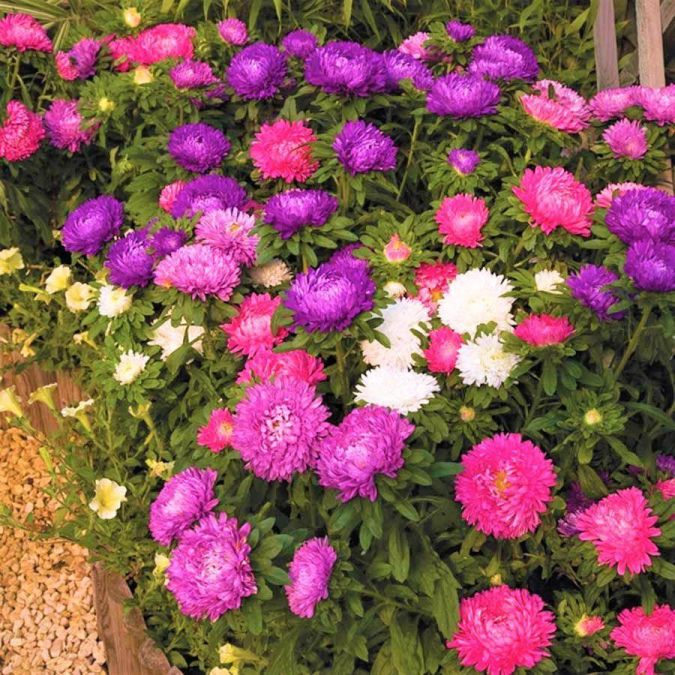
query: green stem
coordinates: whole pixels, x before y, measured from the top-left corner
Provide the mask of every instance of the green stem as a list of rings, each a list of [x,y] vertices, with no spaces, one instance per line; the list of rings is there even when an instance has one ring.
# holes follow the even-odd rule
[[[405,168],[403,177],[397,194],[397,200],[400,200],[401,196],[406,185],[411,165],[420,124],[421,117],[416,115],[413,130],[411,136],[411,143],[407,158],[406,166]]]
[[[21,58],[19,52],[15,56],[14,68],[13,69],[11,79],[9,84],[9,88],[10,98],[12,97],[15,85],[19,75],[20,62]]]
[[[164,444],[150,415],[148,412],[145,412],[141,418],[145,423],[149,429],[156,443],[161,456],[164,456],[165,450]]]
[[[340,205],[342,213],[347,213],[349,209],[350,193],[350,189],[349,176],[345,173],[343,171],[339,177],[340,195]]]
[[[335,351],[337,370],[341,386],[341,393],[344,404],[349,404],[349,395],[350,391],[349,380],[346,365],[345,353],[342,344],[342,340],[339,340],[336,344]]]
[[[646,326],[652,309],[652,305],[647,305],[639,322],[633,334],[626,350],[615,372],[615,375],[617,379],[622,372],[638,345],[640,337]]]
[[[523,424],[523,428],[526,428],[532,419],[541,399],[542,390],[543,386],[542,381],[542,376],[540,376],[537,383],[534,396],[526,417]]]

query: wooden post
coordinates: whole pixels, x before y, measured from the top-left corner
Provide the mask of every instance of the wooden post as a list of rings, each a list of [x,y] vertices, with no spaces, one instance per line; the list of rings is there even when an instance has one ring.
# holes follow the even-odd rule
[[[638,49],[638,60],[640,84],[644,86],[655,87],[665,87],[665,74],[663,44],[661,24],[661,9],[659,0],[636,0],[636,14]]]
[[[594,24],[594,38],[596,70],[598,90],[616,87],[620,85],[619,75],[614,6],[613,0],[599,0],[598,9]]]

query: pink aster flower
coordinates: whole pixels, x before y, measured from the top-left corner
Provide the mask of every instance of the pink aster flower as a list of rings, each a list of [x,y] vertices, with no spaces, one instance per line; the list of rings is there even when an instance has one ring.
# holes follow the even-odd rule
[[[648,146],[646,130],[641,126],[639,122],[623,119],[613,124],[604,131],[602,137],[609,146],[616,158],[621,158],[623,157],[635,160],[642,158],[647,152]]]
[[[0,20],[0,46],[16,48],[20,52],[31,51],[52,52],[52,43],[43,26],[32,16],[22,13],[8,14]]]
[[[253,293],[245,297],[239,308],[237,315],[220,326],[228,337],[227,349],[236,354],[244,354],[249,356],[260,350],[269,350],[281,343],[288,333],[287,329],[279,326],[276,330],[272,330],[272,317],[281,303],[281,296],[273,298],[268,293],[260,294]]]
[[[553,168],[537,166],[524,172],[519,185],[513,188],[514,193],[523,205],[524,209],[531,218],[533,227],[539,227],[545,234],[549,234],[560,225],[573,235],[590,236],[591,216],[593,209],[592,196],[586,186],[576,180],[572,174],[560,167]]]
[[[53,101],[44,115],[44,126],[47,132],[51,145],[59,149],[67,150],[72,153],[78,152],[83,145],[88,145],[96,134],[97,126],[93,125],[86,127],[83,118],[78,109],[78,102],[73,100],[66,100],[58,99]]]
[[[433,61],[438,60],[438,51],[424,46],[426,42],[430,39],[430,34],[426,32],[420,31],[406,38],[398,47],[399,51],[421,61]]]
[[[240,46],[245,44],[248,40],[248,33],[246,25],[244,22],[237,18],[228,18],[228,19],[221,21],[217,24],[219,34],[223,41],[231,45]]]
[[[540,80],[534,84],[533,88],[538,94],[524,94],[520,100],[525,112],[537,121],[564,132],[571,133],[577,133],[587,127],[591,112],[585,100],[573,90],[556,81],[550,80]]]
[[[251,232],[255,225],[255,217],[235,208],[226,209],[211,209],[200,218],[195,230],[196,240],[222,250],[232,256],[237,262],[249,267],[255,263],[257,246],[260,238]]]
[[[458,628],[452,639],[446,643],[447,648],[457,650],[462,666],[475,668],[478,672],[486,672],[490,675],[511,675],[518,668],[530,669],[549,654],[547,648],[552,642],[552,637],[556,630],[554,614],[544,609],[544,603],[541,597],[524,589],[512,589],[504,584],[478,593],[461,601]]]
[[[665,604],[661,605],[655,604],[651,613],[647,615],[642,607],[637,607],[623,610],[618,616],[619,625],[612,630],[610,636],[619,647],[623,647],[628,654],[639,659],[636,675],[654,675],[656,663],[661,659],[670,659],[675,658],[675,611]]]
[[[609,208],[614,197],[622,195],[631,190],[637,190],[648,189],[648,186],[632,182],[623,182],[621,183],[613,183],[609,184],[600,192],[595,197],[595,206],[602,208]]]
[[[661,534],[661,530],[654,526],[658,519],[650,509],[642,492],[636,487],[616,491],[589,507],[579,515],[576,525],[580,532],[579,539],[593,543],[596,550],[599,564],[616,567],[619,574],[624,574],[627,568],[631,573],[637,574],[650,567],[652,563],[650,556],[659,556],[659,550],[652,540]]]
[[[671,84],[663,88],[640,87],[636,95],[636,102],[644,109],[644,118],[648,120],[656,122],[660,126],[671,124],[675,124],[675,85]]]
[[[439,226],[439,233],[444,236],[443,242],[448,245],[455,245],[470,248],[480,247],[483,238],[481,230],[487,222],[489,214],[484,200],[467,194],[459,194],[453,197],[445,197],[435,215],[435,219]]]
[[[124,71],[128,70],[131,64],[147,66],[169,59],[181,60],[186,59],[192,59],[194,52],[192,41],[196,35],[196,30],[192,27],[181,24],[159,24],[145,30],[133,37],[118,38],[109,42],[108,46],[114,61],[120,61],[117,67],[118,70]]]
[[[73,81],[77,79],[85,80],[95,75],[96,69],[96,61],[102,44],[97,40],[90,38],[83,38],[76,43],[68,52],[58,51],[55,56],[55,64],[60,77],[67,81]]]
[[[455,479],[455,499],[462,504],[462,517],[481,532],[492,535],[499,539],[515,539],[528,532],[533,532],[540,523],[540,516],[553,498],[552,488],[557,480],[551,460],[547,459],[542,450],[519,434],[507,433],[484,439],[461,458],[464,471]]]
[[[590,100],[589,104],[592,112],[595,118],[601,121],[607,121],[613,118],[623,116],[626,110],[632,106],[637,104],[637,100],[640,89],[637,85],[628,87],[606,89],[599,92]]]
[[[315,385],[327,378],[323,368],[323,363],[320,358],[311,355],[304,350],[298,349],[278,353],[268,350],[259,350],[253,353],[247,360],[244,369],[238,374],[237,383],[247,383],[253,381],[266,382],[279,377],[295,378],[310,385]]]
[[[576,623],[574,627],[575,633],[580,637],[589,637],[605,628],[604,620],[599,616],[589,616],[585,614]]]
[[[159,200],[159,206],[166,212],[170,214],[178,194],[186,184],[186,182],[181,180],[177,180],[163,187],[160,193]]]
[[[670,478],[658,481],[655,486],[660,492],[664,500],[669,500],[675,498],[675,478]]]
[[[438,303],[445,293],[450,283],[457,275],[457,267],[452,263],[424,263],[419,266],[415,272],[415,284],[418,289],[418,293],[416,297],[425,305],[432,315],[435,315]]]
[[[6,112],[6,118],[0,129],[0,158],[4,158],[9,162],[16,162],[24,160],[31,156],[38,150],[45,133],[41,117],[31,111],[22,103],[16,100],[12,100],[7,103]]]
[[[284,587],[291,612],[296,615],[305,618],[313,618],[316,606],[319,602],[328,598],[329,594],[329,583],[334,566],[337,560],[337,552],[330,544],[327,537],[321,538],[316,537],[306,541],[297,549],[289,566],[289,576],[291,583]]]
[[[383,253],[386,260],[391,263],[398,263],[403,262],[409,258],[412,253],[412,249],[403,241],[401,239],[399,233],[394,233],[383,249]]]
[[[312,145],[317,139],[312,130],[302,120],[290,121],[280,119],[273,123],[264,123],[250,146],[250,155],[255,166],[265,179],[280,178],[289,184],[293,181],[304,182],[318,169],[319,163],[312,160]]]
[[[430,372],[450,374],[454,369],[456,364],[459,349],[463,342],[462,336],[446,326],[432,330],[429,334],[429,347],[423,352]]]
[[[556,317],[546,314],[534,314],[527,317],[515,328],[514,333],[518,338],[531,345],[537,347],[547,346],[562,343],[573,334],[574,328],[566,317]]]
[[[230,446],[234,427],[234,419],[230,411],[224,408],[217,408],[212,411],[207,424],[199,428],[197,436],[197,443],[202,446],[209,448],[212,452],[217,453]]]

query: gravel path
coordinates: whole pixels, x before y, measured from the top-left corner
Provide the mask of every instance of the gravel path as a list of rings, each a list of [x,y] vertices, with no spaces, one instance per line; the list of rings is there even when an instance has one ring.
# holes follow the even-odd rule
[[[27,675],[37,673],[66,673],[70,675],[105,674],[103,645],[98,639],[92,592],[92,585],[85,550],[73,544],[60,542],[33,541],[25,531],[0,527],[0,675]],[[37,451],[38,444],[18,430],[0,431],[0,502],[10,506],[16,519],[24,520],[31,512],[37,524],[47,523],[54,506],[40,489],[50,481]]]

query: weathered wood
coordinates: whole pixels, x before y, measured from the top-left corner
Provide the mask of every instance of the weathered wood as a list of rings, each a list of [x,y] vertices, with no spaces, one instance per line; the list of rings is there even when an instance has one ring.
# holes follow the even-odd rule
[[[594,32],[595,59],[598,90],[616,87],[620,84],[619,78],[618,57],[616,36],[615,17],[613,0],[599,0],[598,10],[593,28]]]
[[[663,0],[660,7],[661,21],[662,32],[665,33],[671,23],[675,18],[675,0]]]
[[[661,9],[658,0],[636,0],[636,15],[638,50],[638,62],[640,85],[654,87],[665,87],[665,73],[663,43],[661,24]]]

